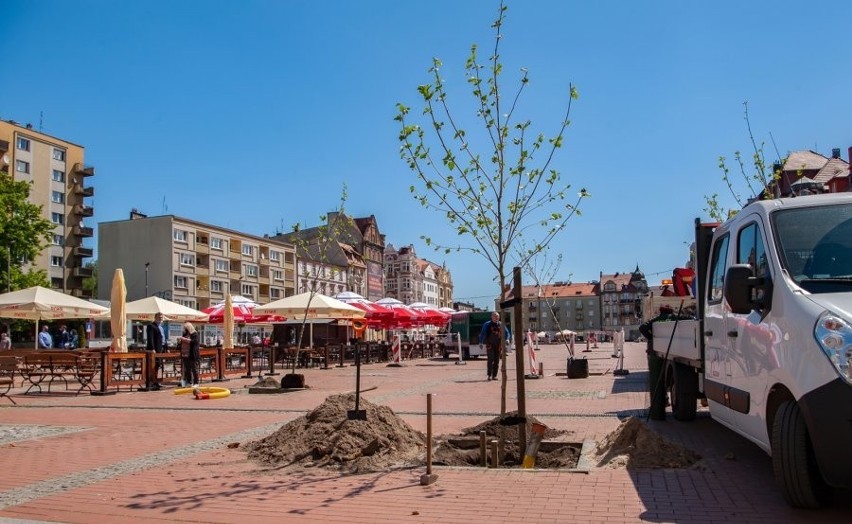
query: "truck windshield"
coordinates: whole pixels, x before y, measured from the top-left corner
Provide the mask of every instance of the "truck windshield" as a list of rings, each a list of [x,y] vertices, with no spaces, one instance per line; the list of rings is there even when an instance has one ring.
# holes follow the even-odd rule
[[[782,266],[800,286],[812,293],[826,293],[852,290],[852,204],[842,204],[780,210],[773,215],[773,225],[779,246],[780,256]]]

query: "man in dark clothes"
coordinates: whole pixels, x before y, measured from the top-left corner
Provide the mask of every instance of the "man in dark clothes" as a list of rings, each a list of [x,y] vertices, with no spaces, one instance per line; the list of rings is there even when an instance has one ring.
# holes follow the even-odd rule
[[[167,347],[167,341],[164,330],[162,326],[162,321],[163,317],[161,313],[157,313],[154,318],[154,321],[147,325],[146,332],[146,350],[152,350],[157,353],[163,353]],[[159,372],[162,364],[158,359],[156,362],[151,390],[157,390],[161,389],[159,382]]]
[[[487,359],[487,370],[488,380],[496,380],[499,369],[499,365],[505,343],[509,341],[510,334],[508,328],[501,323],[498,312],[492,312],[490,320],[484,323],[479,336],[480,349],[486,343]]]

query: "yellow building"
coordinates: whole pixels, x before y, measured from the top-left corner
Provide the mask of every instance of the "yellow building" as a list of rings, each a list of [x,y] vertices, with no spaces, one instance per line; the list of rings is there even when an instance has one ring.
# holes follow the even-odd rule
[[[199,310],[223,301],[226,293],[243,296],[263,304],[295,294],[295,249],[292,244],[263,237],[259,237],[171,215],[149,217],[134,210],[128,220],[98,223],[98,298],[108,299],[115,269],[122,267],[129,301],[153,295],[165,298]]]
[[[84,267],[93,253],[92,248],[85,245],[86,239],[93,237],[94,229],[86,222],[93,223],[93,207],[87,204],[85,198],[94,196],[94,188],[86,185],[86,179],[94,175],[94,167],[84,165],[84,147],[34,130],[30,124],[22,125],[12,121],[0,121],[0,171],[8,171],[15,181],[31,181],[30,201],[42,207],[44,216],[55,224],[55,229],[49,246],[30,262],[32,267],[45,270],[52,288],[80,297],[89,298],[89,293],[82,289],[83,279],[92,275],[92,270]]]

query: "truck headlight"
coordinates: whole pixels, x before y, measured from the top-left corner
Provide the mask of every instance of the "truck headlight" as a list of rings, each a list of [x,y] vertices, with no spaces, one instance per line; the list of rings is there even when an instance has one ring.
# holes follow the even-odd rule
[[[836,368],[839,374],[848,384],[852,385],[852,326],[846,321],[834,314],[827,312],[820,317],[815,328],[815,337],[823,351]]]

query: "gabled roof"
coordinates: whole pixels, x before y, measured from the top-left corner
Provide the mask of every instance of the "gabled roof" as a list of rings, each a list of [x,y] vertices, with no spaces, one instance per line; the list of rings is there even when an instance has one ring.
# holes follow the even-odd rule
[[[839,177],[844,177],[849,176],[849,164],[845,160],[838,158],[830,158],[827,162],[813,178],[815,182],[827,183],[834,178]]]
[[[797,171],[802,170],[806,171],[815,170],[820,170],[825,166],[829,159],[820,154],[810,150],[804,151],[795,151],[791,153],[786,160],[783,167],[783,171]]]
[[[594,282],[588,283],[545,284],[541,286],[541,299],[551,298],[594,297],[599,293],[597,293],[598,284]],[[522,286],[522,296],[525,300],[538,298],[539,286]],[[513,296],[511,291],[508,296]]]

